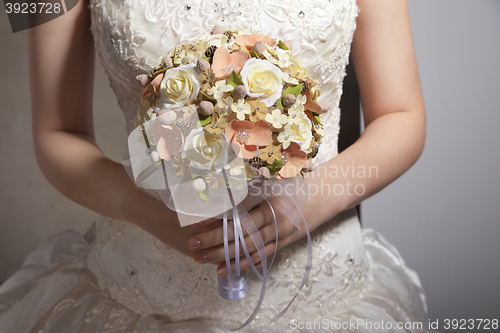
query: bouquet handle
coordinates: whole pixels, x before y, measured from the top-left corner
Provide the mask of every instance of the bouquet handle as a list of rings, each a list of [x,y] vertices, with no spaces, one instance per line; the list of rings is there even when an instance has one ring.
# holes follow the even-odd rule
[[[226,299],[233,300],[239,300],[245,297],[247,293],[246,271],[240,271],[240,276],[233,275],[233,280],[235,284],[234,287],[230,280],[229,275],[218,275],[218,291],[220,296]]]

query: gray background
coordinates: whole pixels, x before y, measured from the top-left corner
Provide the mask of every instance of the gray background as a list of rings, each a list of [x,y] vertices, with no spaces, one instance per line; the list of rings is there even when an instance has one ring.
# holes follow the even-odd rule
[[[447,318],[467,319],[482,318],[499,318],[500,300],[500,182],[500,133],[500,0],[409,0],[416,49],[428,117],[428,133],[426,149],[418,163],[402,177],[362,205],[363,226],[378,230],[398,248],[409,266],[418,272],[427,295],[430,319],[442,321]],[[51,235],[73,227],[82,234],[96,218],[96,214],[66,199],[47,182],[37,167],[32,145],[26,32],[11,34],[6,13],[2,10],[0,14],[0,143],[0,283],[19,268],[26,254]],[[107,155],[118,161],[121,153],[115,148],[121,144],[124,123],[103,69],[97,64],[94,110],[99,145]]]

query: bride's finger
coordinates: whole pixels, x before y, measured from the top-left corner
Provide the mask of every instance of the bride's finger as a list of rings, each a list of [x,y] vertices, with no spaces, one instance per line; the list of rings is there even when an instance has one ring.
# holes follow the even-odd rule
[[[201,263],[219,263],[225,261],[225,254],[224,245],[220,245],[208,249],[197,251],[194,257],[194,260]],[[276,237],[276,233],[274,224],[269,224],[259,229],[264,244],[274,241]],[[256,251],[256,246],[250,237],[251,236],[245,236],[245,244],[249,253],[252,253]],[[230,259],[235,259],[235,242],[231,241],[228,245],[229,255]],[[240,249],[240,256],[245,256],[243,247],[240,241],[239,247]]]
[[[188,246],[193,249],[199,250],[213,247],[224,244],[224,238],[223,227],[221,224],[219,227],[198,233],[190,237],[188,241]],[[271,212],[267,205],[260,205],[249,212],[250,216],[258,229],[270,223],[274,220]],[[228,222],[228,241],[234,241],[234,224],[232,222]],[[243,235],[246,236],[247,232],[243,226],[242,229]]]
[[[240,270],[245,270],[251,267],[248,260],[245,256],[240,258]],[[266,257],[271,255],[275,249],[275,241],[268,243],[265,247]],[[254,265],[261,262],[260,257],[258,252],[253,252],[250,256],[252,261]],[[216,268],[219,275],[227,275],[228,271],[225,263]],[[236,264],[234,259],[232,259],[230,264],[232,273],[236,271]]]
[[[220,224],[222,224],[222,220],[221,219],[211,218],[209,219],[192,224],[189,227],[194,230],[200,231],[200,232],[205,230],[203,229],[211,229],[215,226],[217,226]]]

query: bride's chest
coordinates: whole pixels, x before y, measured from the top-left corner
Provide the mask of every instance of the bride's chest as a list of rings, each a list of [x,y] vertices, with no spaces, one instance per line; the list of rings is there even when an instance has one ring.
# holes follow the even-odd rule
[[[269,0],[255,0],[251,1],[239,0],[91,0],[91,10],[93,22],[92,30],[95,38],[99,39],[101,51],[110,55],[118,53],[122,59],[142,68],[156,63],[159,55],[167,53],[176,45],[195,40],[208,33],[217,24],[231,30],[240,28],[293,42],[293,53],[309,60],[314,60],[333,50],[345,40],[345,36],[351,34],[355,27],[355,18],[357,14],[356,0],[287,0],[283,1]]]

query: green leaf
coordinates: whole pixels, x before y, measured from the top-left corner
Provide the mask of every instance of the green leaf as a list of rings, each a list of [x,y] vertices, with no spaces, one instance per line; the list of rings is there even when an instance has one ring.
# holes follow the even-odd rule
[[[282,97],[284,96],[280,97],[276,103],[277,107],[283,109],[285,108],[282,102]]]
[[[213,98],[208,96],[205,92],[201,91],[200,91],[202,95],[203,99],[203,100],[208,101],[212,102],[211,103],[215,105],[217,104],[217,100]]]
[[[262,59],[255,51],[250,51],[249,53],[251,57],[255,58]]]
[[[213,57],[203,57],[204,61],[205,60],[211,64],[212,64]]]
[[[297,97],[302,91],[303,84],[298,84],[298,85],[292,86],[287,87],[284,92],[280,98],[276,103],[277,107],[284,109],[285,107],[282,102],[282,99],[285,95],[290,94],[291,94]]]
[[[228,84],[232,86],[233,86],[234,89],[237,85],[243,85],[243,82],[241,77],[233,70],[228,80]]]
[[[313,149],[312,151],[307,154],[307,159],[311,159],[311,158],[315,157],[315,154],[316,156],[318,150],[317,149]]]
[[[206,116],[199,114],[199,119],[200,119],[198,123],[199,123],[200,127],[206,125],[212,121],[213,117],[212,115]]]
[[[306,111],[312,118],[314,124],[318,124],[322,126],[324,125],[321,122],[319,115],[315,114],[310,111]]]
[[[177,61],[177,57],[178,55],[177,51],[177,47],[174,48],[174,54],[173,63],[174,65]]]
[[[276,175],[280,171],[283,166],[283,161],[281,160],[277,160],[272,164],[265,163],[267,164],[265,165],[269,167],[270,173],[272,176]]]
[[[208,185],[205,190],[199,193],[198,194],[200,198],[206,202],[208,202],[209,198],[209,191],[210,189]]]
[[[279,40],[278,43],[278,47],[279,47],[284,50],[289,50],[289,49],[283,41]]]
[[[166,67],[159,70],[155,72],[154,73],[152,77],[154,77],[163,72],[165,72],[169,69],[173,68],[173,66],[171,67]]]
[[[301,84],[297,84],[299,85],[290,86],[287,88],[286,89],[282,96],[284,96],[288,94],[291,94],[297,97],[302,91],[303,87],[303,85]]]
[[[200,178],[204,178],[205,177],[204,175],[196,174],[192,173],[191,175],[192,179]]]

